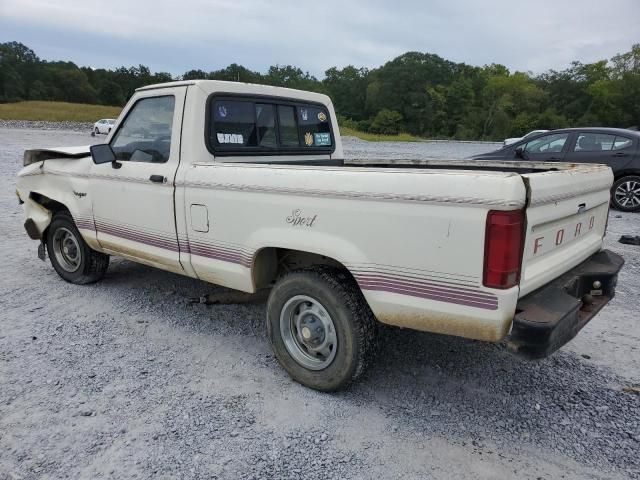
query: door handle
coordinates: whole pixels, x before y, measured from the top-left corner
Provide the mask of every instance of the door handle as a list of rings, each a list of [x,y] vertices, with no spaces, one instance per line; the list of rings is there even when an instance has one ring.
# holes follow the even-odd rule
[[[164,176],[160,175],[151,175],[149,178],[150,181],[156,183],[165,183],[166,179]]]
[[[551,157],[548,159],[553,161],[557,160],[562,160],[562,157]]]
[[[630,155],[627,153],[619,152],[612,155],[614,157],[625,157]]]

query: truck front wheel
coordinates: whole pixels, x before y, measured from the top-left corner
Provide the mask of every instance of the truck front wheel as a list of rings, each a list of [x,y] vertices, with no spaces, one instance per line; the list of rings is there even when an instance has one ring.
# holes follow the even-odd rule
[[[55,214],[47,231],[46,243],[51,263],[56,271],[65,281],[76,284],[86,284],[98,281],[105,275],[109,264],[109,256],[91,249],[86,243],[80,234],[70,214],[66,210]]]
[[[361,375],[374,355],[376,345],[377,327],[376,320],[353,279],[347,272],[327,267],[317,267],[292,272],[280,279],[271,291],[267,306],[267,330],[272,347],[279,362],[294,380],[313,389],[324,391],[334,391],[344,388]]]

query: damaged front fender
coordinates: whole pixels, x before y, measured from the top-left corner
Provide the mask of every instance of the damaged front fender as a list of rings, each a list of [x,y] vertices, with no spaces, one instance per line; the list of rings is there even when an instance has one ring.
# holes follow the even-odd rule
[[[36,202],[31,198],[24,199],[23,208],[26,219],[24,225],[26,232],[31,239],[38,240],[42,240],[45,231],[51,222],[53,214],[52,212]]]

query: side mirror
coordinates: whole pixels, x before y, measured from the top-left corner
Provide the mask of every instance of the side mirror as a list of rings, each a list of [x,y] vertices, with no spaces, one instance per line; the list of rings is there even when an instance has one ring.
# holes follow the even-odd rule
[[[518,158],[525,159],[525,155],[523,147],[520,146],[515,149],[515,154],[516,158]]]
[[[94,163],[97,164],[111,163],[115,168],[119,168],[120,165],[117,161],[115,154],[113,150],[109,144],[98,144],[90,146],[90,152]]]

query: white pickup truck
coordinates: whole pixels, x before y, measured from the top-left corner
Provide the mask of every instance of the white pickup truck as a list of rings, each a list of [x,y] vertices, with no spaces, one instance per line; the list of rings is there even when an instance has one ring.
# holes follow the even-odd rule
[[[496,342],[505,341],[512,351],[530,358],[542,358],[564,345],[612,298],[622,258],[602,248],[607,223],[612,173],[607,166],[525,162],[377,162],[362,160],[345,163],[334,107],[326,95],[273,87],[215,81],[183,81],[140,88],[129,101],[104,144],[87,147],[28,150],[17,180],[17,193],[25,211],[27,235],[40,241],[39,254],[43,260],[47,251],[53,267],[65,281],[80,284],[95,282],[106,274],[110,254],[248,293],[270,288],[266,316],[267,334],[279,361],[293,379],[312,388],[329,391],[344,387],[360,375],[375,352],[378,322],[407,328]]]

